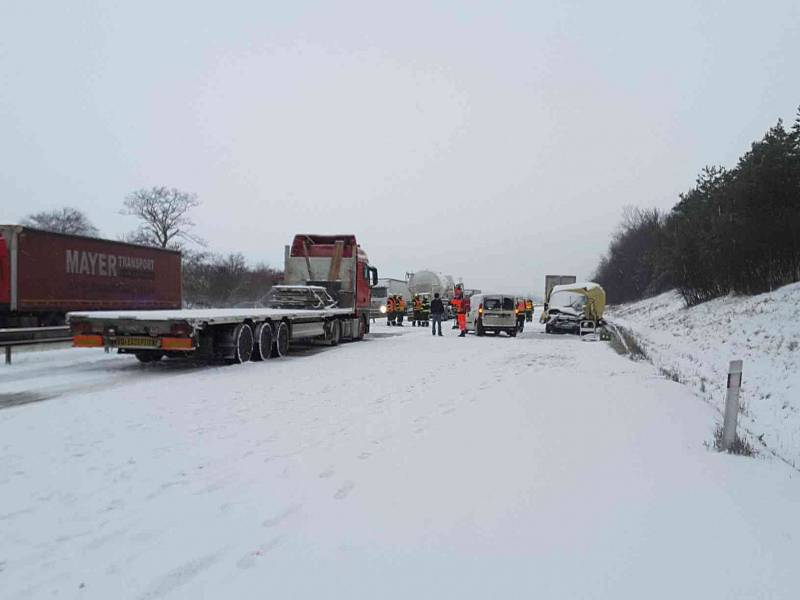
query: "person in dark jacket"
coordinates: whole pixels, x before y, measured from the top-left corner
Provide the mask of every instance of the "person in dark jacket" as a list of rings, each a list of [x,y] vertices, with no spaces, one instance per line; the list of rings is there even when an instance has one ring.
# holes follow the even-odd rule
[[[442,329],[441,324],[444,314],[444,306],[439,294],[440,293],[435,293],[434,298],[431,303],[430,309],[430,313],[432,325],[432,335],[437,335],[437,325],[438,327],[438,335],[442,337]]]

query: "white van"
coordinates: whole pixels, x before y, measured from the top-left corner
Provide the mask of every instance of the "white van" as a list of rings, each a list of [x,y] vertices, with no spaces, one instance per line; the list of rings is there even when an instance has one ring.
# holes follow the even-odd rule
[[[470,309],[467,315],[467,330],[475,332],[479,336],[483,336],[488,330],[497,334],[502,331],[513,337],[517,335],[517,320],[515,300],[514,296],[499,294],[477,294],[470,297]]]

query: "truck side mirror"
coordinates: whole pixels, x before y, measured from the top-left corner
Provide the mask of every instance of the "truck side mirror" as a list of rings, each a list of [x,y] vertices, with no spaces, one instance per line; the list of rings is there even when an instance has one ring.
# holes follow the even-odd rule
[[[373,286],[377,286],[378,284],[378,273],[377,268],[373,267],[369,267],[369,272],[371,273],[372,277],[372,281],[371,285]]]

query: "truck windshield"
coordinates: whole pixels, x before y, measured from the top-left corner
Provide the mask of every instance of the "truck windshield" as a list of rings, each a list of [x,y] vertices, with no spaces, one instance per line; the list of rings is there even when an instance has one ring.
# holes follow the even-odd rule
[[[583,309],[586,303],[586,298],[584,295],[569,291],[561,291],[552,293],[550,301],[550,306],[553,308],[571,308],[577,311],[579,311]]]

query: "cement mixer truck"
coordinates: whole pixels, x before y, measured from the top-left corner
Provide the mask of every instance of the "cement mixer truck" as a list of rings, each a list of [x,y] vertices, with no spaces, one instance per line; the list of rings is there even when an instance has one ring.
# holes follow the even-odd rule
[[[412,274],[408,281],[408,287],[412,295],[421,294],[429,294],[432,296],[438,292],[444,301],[451,300],[453,295],[454,283],[452,277],[448,276],[429,270],[422,270]]]
[[[443,274],[429,270],[423,270],[412,273],[407,284],[412,295],[417,295],[426,296],[431,300],[437,292],[445,303],[446,311],[446,318],[451,318],[453,315],[450,306],[450,302],[453,298],[454,294],[455,283],[452,276]]]

